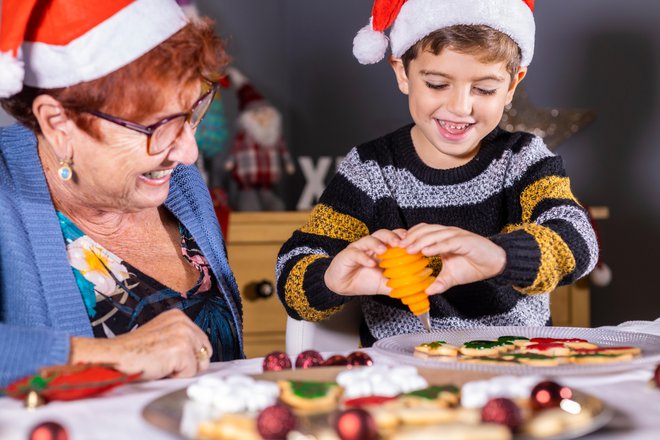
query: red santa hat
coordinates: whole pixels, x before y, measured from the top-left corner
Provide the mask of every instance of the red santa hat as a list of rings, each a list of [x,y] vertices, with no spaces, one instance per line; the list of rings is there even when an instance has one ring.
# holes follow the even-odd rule
[[[487,25],[511,37],[520,47],[522,54],[521,65],[528,66],[532,60],[534,49],[535,26],[533,14],[534,0],[375,0],[370,23],[359,31],[353,42],[353,54],[363,64],[373,64],[383,59],[389,42],[383,31],[392,26],[389,38],[392,54],[396,58],[401,57],[409,48],[429,34],[441,28],[462,24],[471,25]]]
[[[60,88],[99,78],[128,64],[158,45],[182,28],[187,22],[185,15],[174,0],[110,0],[99,1],[79,0],[2,0],[0,31],[0,97],[9,97],[23,89],[23,84],[41,88]]]

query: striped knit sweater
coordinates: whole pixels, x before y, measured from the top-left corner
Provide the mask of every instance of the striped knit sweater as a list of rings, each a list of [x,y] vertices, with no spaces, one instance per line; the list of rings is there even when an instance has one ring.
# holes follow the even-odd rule
[[[349,244],[380,229],[410,228],[420,222],[458,227],[487,237],[507,251],[507,263],[503,273],[492,279],[455,287],[442,294],[430,297],[433,328],[462,328],[503,325],[541,326],[550,324],[549,294],[557,285],[571,283],[591,271],[598,258],[597,240],[587,215],[572,193],[561,159],[549,151],[540,138],[524,133],[512,133],[496,129],[484,138],[477,156],[461,168],[438,170],[426,166],[417,155],[412,142],[409,125],[383,137],[352,149],[322,195],[308,222],[285,243],[279,253],[276,270],[278,295],[292,318],[314,321],[324,320],[353,298],[335,294],[324,284],[324,274],[332,258]],[[363,311],[362,342],[367,346],[384,337],[423,330],[415,316],[398,300],[380,295],[358,297]],[[439,258],[432,258],[431,265],[437,275],[441,265]]]

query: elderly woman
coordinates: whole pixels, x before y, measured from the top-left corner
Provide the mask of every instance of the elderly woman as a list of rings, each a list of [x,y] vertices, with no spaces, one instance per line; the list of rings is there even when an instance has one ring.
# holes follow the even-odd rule
[[[25,41],[20,52],[24,55],[25,80],[13,84],[0,74],[1,106],[20,123],[0,130],[0,333],[0,386],[48,365],[84,362],[108,362],[127,373],[142,372],[145,379],[190,376],[207,368],[210,361],[243,358],[240,299],[226,256],[222,237],[205,184],[194,165],[199,152],[193,134],[215,96],[216,86],[212,79],[228,60],[210,22],[199,19],[189,23],[174,0],[106,0],[102,6],[90,7],[88,1],[50,0],[50,5],[25,12],[31,2],[3,0],[3,32],[20,25],[20,10],[24,10]],[[7,43],[0,34],[0,62],[8,62]],[[51,53],[39,51],[50,45],[57,46]]]

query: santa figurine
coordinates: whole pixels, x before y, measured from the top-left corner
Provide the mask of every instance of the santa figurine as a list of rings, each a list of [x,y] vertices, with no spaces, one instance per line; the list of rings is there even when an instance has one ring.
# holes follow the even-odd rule
[[[238,196],[233,208],[238,211],[284,211],[284,202],[274,193],[274,188],[281,179],[283,170],[288,174],[293,174],[295,168],[282,135],[282,126],[281,115],[273,105],[266,101],[262,95],[248,82],[247,78],[234,68],[229,68],[228,73],[231,83],[237,89],[239,113],[237,124],[238,129],[235,142],[225,163],[225,169],[230,172],[238,187]]]

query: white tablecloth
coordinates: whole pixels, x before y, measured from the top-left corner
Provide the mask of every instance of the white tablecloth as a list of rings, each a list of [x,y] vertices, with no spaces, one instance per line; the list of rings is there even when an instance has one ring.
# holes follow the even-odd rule
[[[56,421],[67,428],[70,440],[120,440],[125,439],[158,440],[178,438],[149,425],[141,416],[142,408],[156,398],[186,386],[196,379],[172,379],[127,385],[116,389],[100,397],[72,402],[54,402],[32,411],[25,410],[20,402],[9,398],[0,398],[0,440],[27,440],[29,433],[34,426],[45,421]],[[637,370],[623,373],[584,377],[566,377],[561,382],[599,397],[617,413],[612,421],[605,429],[589,435],[584,439],[660,440],[660,390],[649,386],[652,373],[651,368],[644,370]],[[261,372],[262,358],[213,364],[206,374],[223,375],[240,373],[256,374]],[[625,323],[612,329],[660,335],[660,319],[653,321],[634,321]],[[371,350],[365,350],[379,363],[391,364],[392,360]]]

